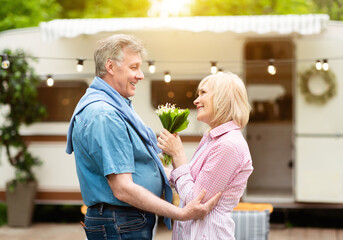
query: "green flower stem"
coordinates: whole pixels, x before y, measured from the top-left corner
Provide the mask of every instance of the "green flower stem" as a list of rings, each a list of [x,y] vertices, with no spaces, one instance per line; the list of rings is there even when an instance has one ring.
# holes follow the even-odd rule
[[[163,163],[166,165],[170,165],[172,162],[172,157],[167,154],[164,153]]]

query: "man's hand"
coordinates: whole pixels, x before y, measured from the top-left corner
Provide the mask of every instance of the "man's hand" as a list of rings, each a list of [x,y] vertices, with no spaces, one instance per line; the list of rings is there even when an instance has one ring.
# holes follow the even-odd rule
[[[194,219],[203,219],[214,207],[217,203],[222,193],[218,193],[204,204],[200,203],[206,194],[206,190],[202,190],[202,192],[182,209],[159,198],[149,191],[133,182],[132,177],[130,173],[123,173],[121,174],[111,174],[107,176],[109,184],[112,190],[115,197],[122,201],[142,210],[154,213],[161,216],[166,216],[176,220],[180,220],[182,221]]]
[[[201,193],[200,192],[196,198],[195,198],[190,202],[182,209],[183,213],[180,220],[183,221],[194,219],[203,219],[215,206],[219,200],[221,196],[222,193],[218,193],[209,200],[204,204],[201,203],[202,199],[204,198],[206,194],[206,190],[202,190]]]

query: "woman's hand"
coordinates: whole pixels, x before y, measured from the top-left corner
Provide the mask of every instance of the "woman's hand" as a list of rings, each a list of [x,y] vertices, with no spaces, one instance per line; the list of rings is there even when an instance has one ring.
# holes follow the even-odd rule
[[[177,134],[172,134],[168,131],[165,129],[161,132],[159,137],[158,138],[158,142],[157,146],[165,153],[172,157],[173,161],[172,162],[173,167],[176,168],[184,164],[187,164],[187,161],[182,142],[179,135]]]

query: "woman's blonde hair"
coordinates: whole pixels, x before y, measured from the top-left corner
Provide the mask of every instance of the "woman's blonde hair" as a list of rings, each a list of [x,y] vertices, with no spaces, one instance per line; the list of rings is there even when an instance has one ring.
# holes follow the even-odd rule
[[[226,73],[221,73],[210,75],[204,78],[200,83],[197,90],[201,89],[207,82],[207,87],[213,92],[212,101],[214,112],[214,117],[210,123],[214,126],[218,126],[228,121],[232,121],[242,128],[244,128],[248,122],[251,109],[250,104],[249,106],[248,98],[245,86],[243,82],[237,75],[230,72],[224,72]]]

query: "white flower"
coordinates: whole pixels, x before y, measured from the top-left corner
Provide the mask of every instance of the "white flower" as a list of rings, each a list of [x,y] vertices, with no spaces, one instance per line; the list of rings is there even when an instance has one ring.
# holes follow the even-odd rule
[[[171,111],[174,111],[175,109],[175,104],[166,103],[166,105],[159,105],[157,111],[156,109],[156,113],[159,115],[162,115],[163,113],[167,113]]]

